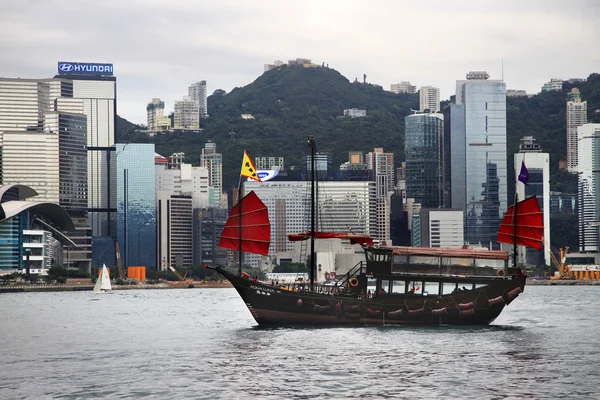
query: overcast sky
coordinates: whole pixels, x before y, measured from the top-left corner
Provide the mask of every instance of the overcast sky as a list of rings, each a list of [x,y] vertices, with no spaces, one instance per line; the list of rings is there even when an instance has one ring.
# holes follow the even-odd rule
[[[213,0],[20,0],[3,2],[0,14],[0,77],[46,78],[55,75],[58,60],[113,63],[118,87],[118,114],[136,123],[146,123],[145,105],[155,96],[165,100],[167,110],[172,110],[174,100],[186,95],[190,83],[206,79],[209,93],[220,88],[229,92],[232,88],[249,84],[262,74],[265,63],[302,57],[319,64],[326,62],[351,81],[365,73],[369,82],[381,85],[388,90],[391,83],[408,80],[417,86],[432,85],[440,88],[442,100],[453,94],[456,79],[463,79],[468,70],[486,70],[495,78],[501,78],[502,58],[507,88],[538,92],[543,83],[551,78],[587,77],[591,72],[600,72],[600,0],[480,0],[432,1],[376,0]]]

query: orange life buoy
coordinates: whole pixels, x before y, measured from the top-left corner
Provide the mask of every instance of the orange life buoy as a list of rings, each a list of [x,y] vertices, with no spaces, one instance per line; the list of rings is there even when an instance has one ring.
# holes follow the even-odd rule
[[[497,276],[500,277],[501,277],[505,276],[505,271],[503,269],[499,269],[497,272]]]
[[[349,282],[350,286],[354,287],[358,286],[359,283],[357,278],[351,278]]]

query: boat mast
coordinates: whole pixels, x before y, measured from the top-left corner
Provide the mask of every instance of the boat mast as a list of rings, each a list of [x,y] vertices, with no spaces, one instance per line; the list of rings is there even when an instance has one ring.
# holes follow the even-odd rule
[[[241,176],[240,177],[238,189],[238,209],[239,215],[238,219],[239,227],[239,238],[238,261],[238,275],[241,276],[242,274],[242,234],[243,236],[242,229],[242,204],[241,200],[242,198],[243,184],[243,180]]]
[[[513,268],[517,268],[517,257],[518,253],[517,242],[517,216],[518,200],[518,196],[517,189],[515,186],[515,200],[513,212],[513,221],[514,225],[513,240]]]
[[[314,279],[316,269],[315,267],[316,263],[315,250],[315,205],[316,201],[315,190],[315,144],[313,136],[308,136],[308,144],[310,148],[311,160],[311,237],[311,253],[310,264],[310,291],[313,291]]]

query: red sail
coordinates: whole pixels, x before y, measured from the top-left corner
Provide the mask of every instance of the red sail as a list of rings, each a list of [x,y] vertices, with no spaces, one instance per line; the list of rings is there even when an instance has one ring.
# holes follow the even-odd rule
[[[531,247],[540,250],[543,242],[543,213],[539,206],[537,198],[534,196],[517,203],[517,216],[516,245]],[[502,222],[498,234],[498,242],[514,244],[515,240],[514,217],[514,205],[508,209]]]
[[[374,242],[372,238],[366,235],[352,234],[345,233],[325,232],[315,232],[315,238],[320,239],[331,239],[335,238],[344,239],[349,239],[351,244],[361,244],[374,245]],[[311,235],[310,232],[303,232],[305,233],[293,234],[288,236],[288,241],[301,241],[310,239]]]
[[[232,209],[229,217],[225,226],[219,243],[219,247],[239,251],[240,247],[240,239],[242,244],[241,248],[243,252],[248,252],[266,255],[269,253],[270,241],[270,225],[267,208],[264,204],[253,191],[244,196]],[[240,237],[240,203],[242,212],[241,220],[242,224],[241,233]]]

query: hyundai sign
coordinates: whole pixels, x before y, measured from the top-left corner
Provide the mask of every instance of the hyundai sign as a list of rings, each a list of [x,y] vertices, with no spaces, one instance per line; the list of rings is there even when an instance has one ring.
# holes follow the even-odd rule
[[[113,64],[84,63],[76,62],[58,62],[58,73],[61,75],[77,75],[100,76],[113,76]]]
[[[257,170],[258,177],[264,182],[269,180],[273,178],[279,174],[279,170]],[[247,178],[247,181],[251,181],[253,179]]]

